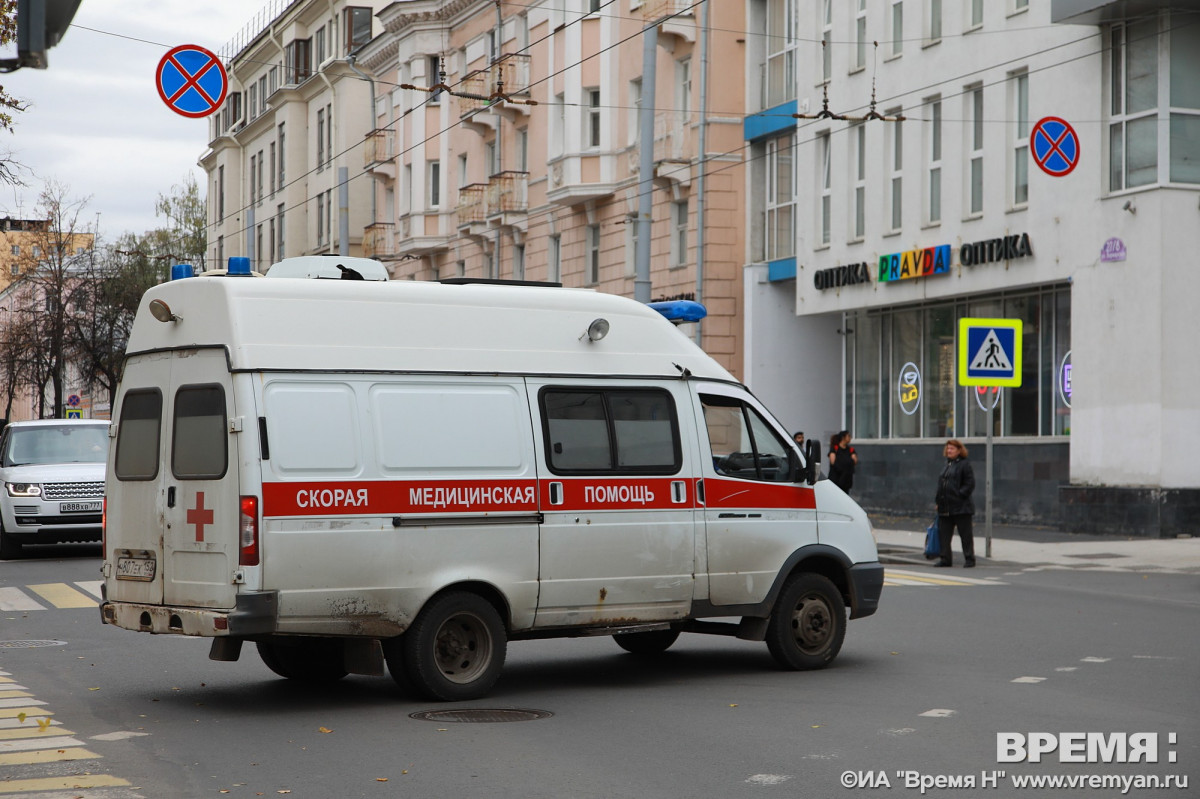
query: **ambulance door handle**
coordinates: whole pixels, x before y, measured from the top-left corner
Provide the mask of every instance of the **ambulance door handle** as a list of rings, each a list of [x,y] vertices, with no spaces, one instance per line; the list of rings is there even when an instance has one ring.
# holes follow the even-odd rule
[[[172,508],[175,506],[175,502],[176,486],[170,486],[167,490],[167,507]]]
[[[696,482],[697,500],[700,505],[705,505],[705,495],[704,480],[699,478]]]

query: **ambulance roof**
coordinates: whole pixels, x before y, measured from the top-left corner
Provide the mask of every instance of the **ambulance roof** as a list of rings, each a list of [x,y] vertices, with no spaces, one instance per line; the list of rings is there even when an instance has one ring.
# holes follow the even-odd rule
[[[151,288],[142,299],[127,350],[129,356],[157,350],[222,345],[227,349],[233,370],[385,371],[597,375],[679,376],[684,368],[699,377],[734,381],[734,377],[656,311],[630,299],[585,289],[472,284],[458,285],[408,281],[257,280],[240,277],[209,277],[178,280]],[[611,326],[605,338],[591,343],[587,334],[590,323],[603,317]],[[160,322],[148,308],[155,299],[167,304],[176,321]]]

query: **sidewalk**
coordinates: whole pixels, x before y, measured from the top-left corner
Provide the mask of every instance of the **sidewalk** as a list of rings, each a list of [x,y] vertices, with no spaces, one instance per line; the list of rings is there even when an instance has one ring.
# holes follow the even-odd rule
[[[993,526],[990,558],[986,557],[987,545],[984,525],[977,522],[974,527],[975,550],[979,565],[1007,564],[1029,569],[1086,569],[1104,571],[1135,571],[1200,574],[1200,538],[1156,539],[1077,535],[1050,530]],[[894,520],[888,520],[875,528],[880,560],[884,564],[933,566],[924,556],[925,530],[887,529],[900,526]],[[957,535],[953,547],[955,568],[961,568],[962,556]]]

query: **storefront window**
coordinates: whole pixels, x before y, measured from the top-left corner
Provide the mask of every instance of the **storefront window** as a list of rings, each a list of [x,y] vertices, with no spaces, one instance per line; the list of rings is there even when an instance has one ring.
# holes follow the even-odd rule
[[[852,333],[846,352],[846,374],[851,377],[844,400],[852,434],[859,439],[986,437],[988,406],[994,406],[994,436],[1036,436],[1065,435],[1070,433],[1070,290],[1064,286],[1030,292],[932,304],[923,306],[846,314],[845,325]],[[961,317],[1021,319],[1023,323],[1022,348],[1022,386],[995,390],[957,385],[958,321]]]

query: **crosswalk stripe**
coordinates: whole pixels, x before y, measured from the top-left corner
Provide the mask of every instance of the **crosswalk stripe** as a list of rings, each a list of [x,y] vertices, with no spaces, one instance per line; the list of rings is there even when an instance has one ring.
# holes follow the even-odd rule
[[[22,714],[27,718],[38,718],[53,715],[52,711],[40,709],[31,705],[44,705],[45,702],[35,701],[33,702],[28,702],[19,707],[0,707],[0,718],[16,718]]]
[[[18,718],[0,718],[0,730],[18,729],[26,727],[35,727],[36,721],[32,718],[27,718],[23,721]],[[49,724],[61,726],[61,722],[53,719]],[[46,714],[37,714],[40,716]]]
[[[914,582],[932,585],[958,586],[975,585],[1008,585],[1004,582],[992,579],[976,578],[964,576],[933,576],[928,573],[916,571],[897,570],[888,568],[885,572],[885,580],[895,580],[902,583]]]
[[[88,759],[99,759],[100,755],[80,747],[59,749],[51,749],[5,754],[0,754],[0,765],[31,765],[69,760]],[[0,786],[7,784],[0,782]]]
[[[43,605],[30,597],[18,587],[0,587],[0,611],[14,611],[41,610],[45,609]]]
[[[30,698],[34,695],[24,690],[10,689],[0,690],[0,699],[25,698]]]
[[[34,699],[32,695],[26,694],[27,695],[0,699],[0,708],[19,708],[34,705],[40,706],[46,704],[43,701]]]
[[[55,738],[43,739],[24,739],[0,741],[0,753],[8,753],[25,750],[66,748],[72,746],[82,746],[83,742],[68,736],[60,736]]]
[[[43,597],[56,607],[61,608],[73,608],[94,607],[98,604],[95,599],[79,591],[64,583],[53,583],[49,584],[30,585],[28,588]]]
[[[44,739],[51,736],[74,735],[73,731],[63,729],[60,725],[56,727],[52,725],[44,728],[36,723],[27,720],[25,724],[18,728],[0,730],[0,740],[6,740],[24,738],[40,738]]]
[[[103,787],[126,786],[130,785],[129,781],[108,775],[100,774],[66,777],[37,778],[33,779],[0,782],[0,795],[24,792],[59,790],[73,790]]]
[[[102,596],[101,588],[103,584],[103,580],[96,580],[92,581],[78,581],[74,584],[99,600]]]

